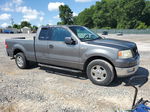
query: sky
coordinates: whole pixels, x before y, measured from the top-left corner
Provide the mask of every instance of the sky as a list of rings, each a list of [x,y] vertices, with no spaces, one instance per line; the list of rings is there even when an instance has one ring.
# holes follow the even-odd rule
[[[100,1],[98,0],[0,0],[0,27],[6,27],[9,25],[11,25],[11,21],[13,18],[14,24],[20,24],[22,20],[23,21],[28,21],[33,25],[39,26],[44,25],[50,24],[51,25],[56,25],[58,21],[60,21],[59,15],[59,11],[58,7],[61,5],[65,5],[65,4],[69,6],[73,12],[74,17],[75,16],[77,15],[86,8],[88,8],[92,5],[94,5],[96,1]]]

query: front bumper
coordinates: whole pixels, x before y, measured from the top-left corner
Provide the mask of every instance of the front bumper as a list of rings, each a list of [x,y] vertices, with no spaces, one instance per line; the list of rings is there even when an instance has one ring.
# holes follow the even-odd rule
[[[139,60],[140,56],[138,56],[135,61],[136,63],[137,64],[131,67],[115,67],[116,72],[118,77],[125,77],[131,75],[132,75],[138,70],[140,61]]]
[[[121,68],[115,67],[116,71],[118,77],[125,77],[131,75],[132,75],[138,70],[139,66],[139,64],[137,65],[132,67],[126,68]]]

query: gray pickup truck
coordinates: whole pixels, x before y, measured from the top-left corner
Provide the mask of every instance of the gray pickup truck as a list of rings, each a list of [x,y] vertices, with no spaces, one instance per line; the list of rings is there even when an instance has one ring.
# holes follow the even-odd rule
[[[73,26],[48,26],[40,27],[37,32],[36,36],[31,40],[30,39],[20,38],[6,39],[5,43],[8,56],[14,58],[18,67],[22,69],[29,67],[29,62],[34,62],[38,63],[47,64],[54,66],[77,70],[85,72],[90,80],[95,84],[102,85],[109,85],[113,80],[115,76],[120,77],[127,76],[133,74],[137,71],[139,63],[139,55],[136,44],[132,42],[125,41],[106,38],[103,38],[89,30],[88,28],[81,26],[71,25]]]

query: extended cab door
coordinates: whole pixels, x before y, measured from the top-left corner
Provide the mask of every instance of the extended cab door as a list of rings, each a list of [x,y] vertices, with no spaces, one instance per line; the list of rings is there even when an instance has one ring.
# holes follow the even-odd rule
[[[48,62],[47,61],[48,55],[48,41],[49,35],[48,34],[49,28],[46,27],[44,28],[39,29],[38,33],[37,31],[37,36],[35,40],[35,52],[36,54],[35,53],[37,60],[37,62],[44,63]]]
[[[66,67],[74,68],[78,69],[79,67],[79,60],[80,58],[79,53],[79,49],[80,45],[77,43],[74,45],[70,45],[66,44],[64,40],[65,40],[65,37],[72,37],[72,36],[68,29],[63,27],[53,27],[49,28],[51,29],[50,37],[50,41],[48,41],[48,53],[49,51],[48,57],[49,63],[54,65]]]

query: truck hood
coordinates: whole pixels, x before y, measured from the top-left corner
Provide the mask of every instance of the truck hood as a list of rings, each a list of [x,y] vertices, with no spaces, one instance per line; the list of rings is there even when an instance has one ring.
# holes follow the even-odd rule
[[[90,44],[102,46],[110,47],[122,50],[130,49],[135,47],[137,45],[135,43],[127,41],[120,40],[114,39],[106,38],[104,39],[100,39],[91,41],[87,41],[88,44]]]

